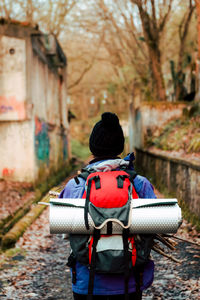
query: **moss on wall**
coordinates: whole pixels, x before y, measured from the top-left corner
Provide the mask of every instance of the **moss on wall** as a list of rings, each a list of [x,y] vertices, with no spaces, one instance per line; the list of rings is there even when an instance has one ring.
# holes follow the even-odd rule
[[[55,168],[51,168],[49,174],[47,175],[46,171],[46,167],[40,168],[40,172],[37,180],[34,185],[35,193],[36,193],[35,200],[34,202],[38,202],[38,201],[51,187],[56,185],[60,183],[69,173],[73,170],[74,166],[72,161],[71,161],[68,163],[61,164],[57,170]]]
[[[198,215],[200,204],[197,199],[200,196],[196,190],[196,185],[191,183],[191,169],[187,165],[185,166],[181,163],[170,161],[169,158],[167,159],[162,158],[146,151],[136,150],[136,169],[137,173],[142,175],[148,178],[157,189],[167,197],[172,198],[177,198],[181,207],[183,217],[194,225],[195,225],[198,231],[200,231],[200,219]],[[196,169],[192,172],[198,172]],[[194,193],[196,197],[194,200]],[[198,185],[198,181],[196,184]]]
[[[37,182],[35,185],[35,197],[26,203],[23,208],[17,210],[14,216],[9,216],[4,222],[2,221],[0,234],[1,238],[1,248],[5,249],[13,246],[26,229],[27,227],[31,225],[34,220],[40,215],[45,207],[37,204],[46,193],[51,189],[57,185],[68,176],[70,172],[74,169],[75,165],[71,162],[72,163],[66,163],[56,171],[52,169],[50,174],[46,180],[41,182]],[[48,201],[49,198],[48,193],[41,201]],[[59,190],[59,187],[56,187],[56,190]],[[32,208],[33,203],[36,205]]]
[[[190,106],[190,103],[187,103],[183,101],[171,102],[164,102],[152,100],[153,101],[142,101],[142,105],[146,105],[153,108],[153,107],[164,108],[162,107],[174,109],[176,107],[178,107],[183,106],[183,107],[187,105],[188,106]]]
[[[6,234],[4,236],[2,239],[2,244],[1,242],[2,249],[6,249],[14,246],[18,239],[33,222],[43,211],[45,208],[45,206],[43,205],[35,205],[23,218],[18,221],[10,231]],[[48,193],[42,200],[44,202],[48,202],[49,198],[49,197]]]

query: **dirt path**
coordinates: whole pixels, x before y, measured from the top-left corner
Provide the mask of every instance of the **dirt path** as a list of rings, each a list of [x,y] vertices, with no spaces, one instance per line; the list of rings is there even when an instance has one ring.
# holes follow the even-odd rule
[[[0,277],[1,278],[0,285],[0,299],[15,300],[23,299],[64,300],[64,299],[71,300],[72,299],[70,275],[69,270],[66,266],[66,261],[70,250],[68,240],[64,240],[61,235],[49,235],[48,212],[47,208],[43,213],[29,229],[19,241],[13,251],[12,256],[6,258],[1,254],[0,259],[5,259],[1,266]],[[169,299],[173,300],[186,299],[199,299],[198,294],[200,287],[199,271],[200,269],[200,249],[187,243],[179,242],[175,256],[180,259],[184,260],[181,266],[175,263],[154,253],[153,256],[156,263],[155,279],[153,286],[144,292],[144,299]],[[185,221],[179,235],[186,236],[184,227],[189,226]]]
[[[11,257],[4,258],[2,254],[0,258],[4,260],[0,274],[1,279],[0,284],[1,290],[0,295],[0,299],[14,300],[23,299],[46,299],[51,300],[62,299],[72,299],[71,294],[71,284],[69,270],[66,266],[66,263],[69,252],[69,242],[58,235],[49,235],[48,212],[47,208],[43,213],[26,232],[16,245],[15,250],[16,253]]]

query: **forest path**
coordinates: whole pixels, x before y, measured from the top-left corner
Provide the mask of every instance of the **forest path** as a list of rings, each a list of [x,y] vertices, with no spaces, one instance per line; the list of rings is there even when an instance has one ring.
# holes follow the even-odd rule
[[[72,300],[71,282],[69,269],[66,264],[70,249],[68,240],[62,238],[62,235],[49,235],[48,207],[42,214],[31,226],[24,234],[17,243],[14,249],[12,249],[9,257],[2,254],[0,256],[1,267],[0,270],[0,299],[12,300],[27,299],[57,300]],[[200,284],[200,248],[189,243],[178,241],[177,249],[173,254],[176,258],[184,260],[180,265],[152,251],[153,256],[155,263],[155,277],[153,285],[145,291],[143,299],[169,299],[167,300],[192,299],[197,300],[199,296]],[[199,242],[200,235],[185,220],[178,232],[178,235],[188,240]],[[157,196],[162,195],[156,190]]]

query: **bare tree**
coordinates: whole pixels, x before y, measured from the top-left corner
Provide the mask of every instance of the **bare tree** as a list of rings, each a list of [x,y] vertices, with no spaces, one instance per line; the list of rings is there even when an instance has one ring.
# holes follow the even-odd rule
[[[183,66],[183,60],[185,52],[185,44],[188,33],[189,27],[191,20],[195,7],[196,6],[192,4],[192,0],[189,0],[189,6],[186,11],[179,25],[179,34],[180,44],[179,48],[178,57],[177,72],[176,85],[175,96],[177,100],[180,100],[182,98],[183,94],[183,85],[184,81]]]
[[[197,19],[198,21],[197,25],[198,35],[198,47],[196,63],[196,79],[197,77],[196,84],[196,92],[195,101],[200,103],[200,2],[199,0],[195,0],[196,6]]]
[[[38,23],[41,30],[55,34],[61,43],[68,57],[68,92],[80,99],[80,95],[84,93],[87,98],[92,88],[99,97],[104,90],[110,90],[110,103],[116,103],[118,100],[126,104],[132,95],[133,87],[133,82],[137,81],[145,98],[157,99],[162,101],[166,99],[165,87],[166,77],[164,82],[163,69],[168,74],[169,59],[173,56],[177,66],[176,73],[183,73],[183,59],[187,45],[188,30],[194,9],[193,0],[185,0],[183,7],[189,2],[190,5],[182,19],[183,9],[178,10],[174,13],[172,9],[178,0],[81,0],[29,0],[25,1],[21,0],[2,0],[0,4],[0,12],[4,16],[28,21],[33,24]],[[179,40],[170,39],[171,26],[178,37],[177,22],[179,27]],[[176,24],[170,23],[174,15],[178,16]],[[169,45],[165,44],[168,37]],[[177,87],[177,98],[179,92]]]
[[[98,16],[103,23],[102,30],[104,30],[104,46],[108,53],[109,62],[112,67],[114,72],[110,84],[114,87],[115,93],[115,99],[121,95],[120,102],[124,103],[127,107],[127,102],[132,95],[132,88],[133,82],[137,77],[141,81],[147,76],[148,70],[148,57],[145,44],[138,38],[141,36],[141,32],[135,27],[135,17],[131,8],[127,1],[117,1],[109,3],[105,1],[101,0],[98,3]]]
[[[18,0],[14,1],[10,0],[2,0],[0,4],[1,11],[3,16],[8,19],[13,18],[22,21],[26,21],[31,24],[39,24],[43,30],[45,30],[54,34],[58,37],[65,27],[67,23],[67,19],[70,13],[73,8],[79,1],[73,0],[48,0],[44,1],[36,0]]]
[[[1,1],[0,2],[0,16],[7,19],[10,19],[12,13],[14,9],[13,7],[14,5],[13,1],[7,1],[3,0]]]
[[[163,77],[162,68],[161,56],[160,45],[160,40],[164,30],[165,26],[170,14],[173,0],[162,1],[162,6],[159,1],[151,0],[152,1],[144,0],[132,0],[130,1],[138,7],[138,8],[143,30],[144,38],[148,48],[149,54],[149,58],[150,66],[152,71],[153,83],[155,87],[157,99],[161,101],[167,100],[166,99],[165,86]]]

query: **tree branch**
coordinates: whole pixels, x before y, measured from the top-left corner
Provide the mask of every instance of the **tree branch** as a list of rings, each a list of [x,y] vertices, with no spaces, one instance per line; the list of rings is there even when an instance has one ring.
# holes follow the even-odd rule
[[[98,52],[99,49],[103,39],[104,34],[103,33],[100,39],[100,41],[97,47],[97,51],[94,52],[96,52],[91,61],[89,65],[85,68],[81,74],[78,79],[74,80],[76,81],[74,82],[70,85],[68,86],[68,90],[72,89],[74,87],[80,83],[85,75],[92,67],[94,63],[94,62],[96,59]]]
[[[159,29],[160,34],[163,30],[165,26],[167,20],[169,16],[171,11],[172,5],[173,0],[170,0],[169,2],[167,11],[163,18],[163,19],[160,24]]]
[[[153,19],[156,23],[156,14],[155,5],[155,1],[153,0],[151,0],[152,14]]]
[[[189,11],[187,12],[187,16],[184,16],[183,21],[184,22],[181,22],[180,26],[181,26],[179,30],[179,34],[181,41],[184,41],[185,40],[189,29],[189,25],[192,17],[193,11],[194,13],[195,6],[191,6],[190,4]],[[183,31],[181,34],[181,30],[184,25],[184,27]]]

